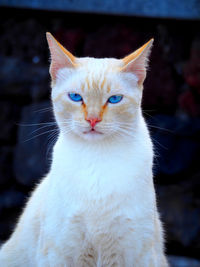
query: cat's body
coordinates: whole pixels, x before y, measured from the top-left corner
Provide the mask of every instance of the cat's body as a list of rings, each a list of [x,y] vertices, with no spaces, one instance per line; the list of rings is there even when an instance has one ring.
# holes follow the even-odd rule
[[[0,267],[89,267],[168,267],[163,250],[163,235],[157,210],[152,175],[153,152],[150,138],[141,111],[138,107],[141,99],[141,90],[127,93],[131,101],[126,103],[126,112],[114,104],[111,108],[116,117],[123,121],[126,115],[127,120],[122,131],[122,122],[118,121],[118,129],[111,124],[111,112],[101,103],[105,103],[104,96],[99,93],[100,89],[108,94],[122,85],[124,95],[131,84],[136,86],[138,80],[126,73],[121,74],[127,79],[120,81],[121,77],[117,77],[115,70],[123,67],[121,61],[112,59],[98,60],[100,59],[76,59],[79,69],[78,77],[73,71],[72,67],[60,70],[58,82],[54,81],[54,69],[57,73],[57,65],[52,65],[51,74],[54,82],[52,96],[55,114],[61,132],[54,148],[51,170],[32,194],[12,236],[3,246],[0,252]],[[82,95],[86,94],[81,106],[67,105],[63,104],[66,99],[65,88],[72,92],[72,85],[80,88],[75,97],[82,91]],[[77,118],[72,132],[64,122],[64,119],[71,111]],[[54,39],[49,39],[53,62],[55,56],[53,51]],[[128,112],[132,105],[136,106],[131,117]],[[132,124],[133,134],[124,133],[130,130]],[[89,119],[91,114],[99,120]],[[78,132],[82,126],[84,130],[80,135]],[[86,121],[84,125],[80,117],[81,115]],[[99,101],[92,101],[95,96]],[[115,82],[111,81],[116,74]],[[81,71],[81,63],[85,66]],[[87,103],[87,111],[85,111],[85,103]],[[80,115],[80,108],[84,114]],[[71,78],[65,79],[70,74]],[[82,87],[81,78],[84,85]]]

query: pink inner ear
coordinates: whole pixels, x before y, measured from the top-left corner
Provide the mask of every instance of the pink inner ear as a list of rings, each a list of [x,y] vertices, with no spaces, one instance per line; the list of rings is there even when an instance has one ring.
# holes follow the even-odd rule
[[[131,62],[126,66],[126,70],[127,72],[131,72],[137,76],[138,80],[138,84],[141,85],[143,83],[146,76],[146,71],[147,59],[143,57],[140,58],[140,56]]]
[[[63,65],[60,61],[59,63],[59,60],[55,61],[57,60],[52,60],[50,68],[50,72],[52,79],[52,80],[56,80],[57,74],[59,70],[66,67],[64,63]]]

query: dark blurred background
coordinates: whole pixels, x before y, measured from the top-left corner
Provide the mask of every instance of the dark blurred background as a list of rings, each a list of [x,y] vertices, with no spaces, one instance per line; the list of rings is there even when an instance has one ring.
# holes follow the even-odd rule
[[[113,1],[84,1],[56,1],[62,5],[57,6],[49,1],[11,1],[1,0],[0,5],[0,243],[8,238],[31,191],[35,185],[48,170],[50,163],[52,145],[56,139],[55,128],[44,123],[53,121],[50,99],[49,54],[47,43],[45,37],[45,32],[49,31],[68,49],[77,56],[110,57],[123,57],[138,48],[154,36],[155,40],[150,61],[149,73],[145,83],[143,103],[143,111],[151,133],[155,148],[155,162],[154,173],[160,213],[166,229],[167,245],[167,252],[173,267],[200,267],[200,130],[200,3],[196,1],[170,1],[166,0],[158,2],[162,4],[156,6],[156,0],[150,4],[146,1],[131,1],[123,0],[117,1],[115,5]]]

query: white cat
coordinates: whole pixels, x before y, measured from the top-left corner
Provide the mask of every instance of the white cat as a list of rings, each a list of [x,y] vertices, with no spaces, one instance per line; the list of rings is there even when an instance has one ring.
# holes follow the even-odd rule
[[[59,137],[54,147],[51,170],[34,191],[27,204],[11,237],[2,247],[0,253],[0,267],[7,267],[135,267],[168,267],[164,253],[162,228],[157,210],[152,174],[153,149],[149,134],[141,112],[141,103],[143,83],[146,75],[147,60],[153,40],[151,40],[138,50],[121,60],[109,58],[102,59],[88,58],[76,58],[55,40],[51,34],[47,32],[47,38],[51,54],[52,100],[54,112],[60,131]]]

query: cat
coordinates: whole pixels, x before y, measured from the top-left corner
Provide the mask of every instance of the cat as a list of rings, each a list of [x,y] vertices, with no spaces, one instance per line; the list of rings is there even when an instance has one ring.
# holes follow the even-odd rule
[[[51,34],[47,32],[47,38],[51,56],[50,70],[52,90],[51,96],[55,117],[60,130],[59,136],[53,149],[52,162],[50,171],[33,192],[19,220],[15,230],[8,241],[3,245],[0,251],[0,267],[152,267],[167,267],[168,265],[164,250],[164,240],[162,227],[157,207],[152,175],[153,149],[151,140],[141,110],[141,104],[143,85],[146,75],[148,59],[152,45],[153,39],[131,54],[121,59],[107,58],[101,59],[88,57],[82,58],[77,58],[64,48]]]

